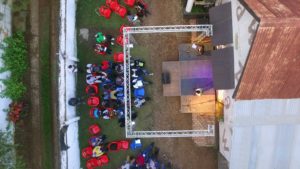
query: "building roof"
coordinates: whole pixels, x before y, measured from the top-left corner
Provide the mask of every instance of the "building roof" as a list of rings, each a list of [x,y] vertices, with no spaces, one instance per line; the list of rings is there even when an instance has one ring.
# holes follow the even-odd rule
[[[281,98],[300,98],[300,68],[299,64],[300,58],[300,0],[245,0],[245,4],[253,11],[260,21],[246,64],[244,68],[242,76],[236,89],[235,98],[243,100],[254,99]]]

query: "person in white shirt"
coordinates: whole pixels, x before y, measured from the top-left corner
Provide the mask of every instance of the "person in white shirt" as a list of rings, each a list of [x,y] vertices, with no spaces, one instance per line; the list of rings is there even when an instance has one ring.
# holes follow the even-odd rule
[[[87,74],[86,76],[86,80],[87,84],[103,83],[102,82],[102,76],[94,76],[91,74]]]

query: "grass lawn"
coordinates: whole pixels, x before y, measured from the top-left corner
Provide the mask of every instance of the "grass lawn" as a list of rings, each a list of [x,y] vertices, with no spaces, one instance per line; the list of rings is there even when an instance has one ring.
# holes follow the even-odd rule
[[[43,14],[39,17],[42,17],[40,26],[40,30],[42,30],[40,34],[40,59],[41,57],[40,64],[40,74],[41,72],[40,79],[41,105],[42,127],[41,125],[43,136],[42,134],[43,142],[43,169],[54,169],[53,162],[53,144],[52,139],[53,125],[52,118],[51,97],[51,83],[50,60],[50,31],[49,29],[50,25],[49,21],[50,15],[50,11],[49,7],[43,7]]]
[[[119,35],[119,29],[122,24],[128,24],[127,20],[126,18],[122,18],[113,13],[111,19],[107,20],[104,18],[97,15],[95,11],[96,8],[105,3],[105,1],[85,0],[78,0],[76,21],[77,23],[77,33],[82,28],[84,28],[95,31],[99,31],[111,34],[115,36],[115,37]],[[77,107],[77,111],[80,115],[81,119],[79,125],[80,148],[88,147],[88,138],[90,137],[88,133],[88,127],[92,124],[96,123],[100,125],[102,129],[102,134],[106,134],[108,142],[109,141],[125,139],[125,129],[119,127],[117,119],[111,120],[95,120],[90,118],[88,112],[89,114],[90,107],[86,105],[81,105]],[[84,70],[87,63],[95,63],[100,64],[104,60],[112,60],[112,56],[107,55],[105,56],[96,55],[93,50],[93,46],[95,43],[95,39],[89,39],[89,41],[82,40],[77,34],[77,47],[78,57],[80,61],[78,64],[80,68]],[[109,164],[101,168],[108,169],[115,169],[121,166],[121,165],[125,160],[127,155],[137,154],[137,152],[127,151],[122,151],[120,152],[108,153],[110,160]],[[77,82],[77,96],[86,96],[85,91],[86,84],[85,77],[86,73],[78,73]],[[143,48],[138,48],[133,51],[133,55],[143,56],[145,57],[147,53]],[[113,52],[123,52],[123,48],[119,46],[113,46]],[[81,158],[81,164],[83,168],[86,164],[86,160]],[[148,140],[143,140],[144,146],[146,146],[151,142]],[[137,118],[144,118],[142,117],[148,114],[142,114]],[[139,126],[139,128],[143,128],[143,126]]]

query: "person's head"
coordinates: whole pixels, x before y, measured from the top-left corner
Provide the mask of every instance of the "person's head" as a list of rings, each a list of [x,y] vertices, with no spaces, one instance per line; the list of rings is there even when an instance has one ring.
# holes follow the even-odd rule
[[[70,70],[73,66],[72,65],[68,65],[68,67]]]
[[[127,14],[127,15],[131,15],[131,13],[128,9]]]

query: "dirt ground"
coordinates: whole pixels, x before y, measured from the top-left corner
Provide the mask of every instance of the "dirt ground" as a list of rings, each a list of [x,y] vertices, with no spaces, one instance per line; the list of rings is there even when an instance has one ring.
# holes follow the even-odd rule
[[[150,54],[148,58],[145,58],[147,67],[155,74],[151,79],[153,83],[149,91],[152,97],[151,101],[146,104],[151,104],[153,121],[152,130],[185,129],[192,129],[192,115],[179,113],[180,103],[180,97],[162,97],[162,91],[161,77],[162,69],[162,61],[178,61],[178,49],[177,51],[178,44],[190,41],[190,34],[173,33],[171,34],[161,34],[139,35],[135,37],[139,45],[145,47]],[[160,149],[160,155],[163,159],[172,163],[172,168],[177,169],[213,169],[217,168],[217,151],[215,148],[199,147],[195,144],[191,138],[162,138],[158,139],[154,139],[156,144]],[[173,25],[188,24],[188,20],[183,19],[183,7],[179,0],[166,0],[162,2],[161,0],[152,0],[150,6],[151,15],[144,19],[143,25]]]

